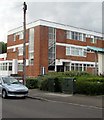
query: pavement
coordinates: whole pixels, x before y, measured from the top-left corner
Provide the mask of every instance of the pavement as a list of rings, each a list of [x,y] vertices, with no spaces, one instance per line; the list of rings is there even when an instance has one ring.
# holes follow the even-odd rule
[[[73,94],[75,95],[71,94],[55,93],[44,91],[42,91],[38,89],[29,89],[29,92],[28,97],[33,99],[44,100],[42,101],[46,100],[44,101],[60,102],[70,104],[78,105],[82,106],[86,106],[94,108],[94,107],[97,108],[101,108],[102,110],[103,96],[99,95],[101,96],[89,96],[85,95]]]

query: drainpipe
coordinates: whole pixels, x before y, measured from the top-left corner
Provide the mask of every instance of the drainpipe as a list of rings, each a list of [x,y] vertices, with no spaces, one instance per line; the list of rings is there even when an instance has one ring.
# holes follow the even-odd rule
[[[98,74],[97,69],[97,51],[95,51],[95,71],[94,72],[96,76]]]

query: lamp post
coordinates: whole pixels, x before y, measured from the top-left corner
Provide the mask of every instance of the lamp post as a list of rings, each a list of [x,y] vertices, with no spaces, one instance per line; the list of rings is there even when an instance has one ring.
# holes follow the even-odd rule
[[[23,6],[24,4],[23,11],[24,20],[23,25],[23,84],[26,85],[26,14],[27,6],[25,2],[24,2]]]

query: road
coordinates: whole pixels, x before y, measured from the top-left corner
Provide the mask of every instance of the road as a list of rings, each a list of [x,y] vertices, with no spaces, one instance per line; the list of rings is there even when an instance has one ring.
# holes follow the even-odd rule
[[[16,98],[12,99],[8,98],[10,99],[3,99],[2,102],[2,117],[5,118],[101,118],[102,116],[102,109],[100,108],[92,108],[89,106],[82,106],[73,104],[63,103],[56,101],[44,101],[28,98],[24,99],[20,99]]]

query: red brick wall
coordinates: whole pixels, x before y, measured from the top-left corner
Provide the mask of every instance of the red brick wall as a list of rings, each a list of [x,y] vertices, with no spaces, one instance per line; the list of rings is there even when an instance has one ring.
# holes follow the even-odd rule
[[[66,55],[66,48],[63,46],[56,46],[56,58],[59,59],[65,59]]]
[[[100,47],[100,48],[104,47],[104,41],[102,40],[97,40],[97,43],[92,43],[90,42],[90,38],[86,38],[86,42],[78,41],[79,40],[74,40],[66,39],[65,30],[57,29],[56,42],[60,43],[71,44],[82,46],[93,46]],[[72,56],[66,56],[66,48],[63,46],[58,46],[57,44],[56,49],[56,58],[59,59],[65,59],[63,58],[72,60],[77,61],[85,61],[94,62],[95,60],[95,54],[93,53],[87,53],[87,57]]]
[[[7,52],[7,57],[8,55],[7,60],[10,60],[17,59],[18,55],[17,57],[17,52]]]
[[[14,42],[14,34],[10,34],[12,35],[8,35],[7,40],[7,47],[16,45],[21,44],[23,44],[23,40],[21,39],[20,41],[18,35],[16,36],[16,40]],[[27,44],[29,37],[28,39],[29,30],[26,30],[26,42]]]
[[[40,65],[41,67],[45,67],[46,71],[47,74],[48,70],[48,28],[43,26],[41,26],[40,37]]]
[[[56,29],[56,42],[65,43],[66,43],[66,34],[64,30],[60,29]]]
[[[35,35],[34,48],[34,74],[35,76],[39,75],[40,71],[40,26],[36,26],[38,27],[35,27]]]

